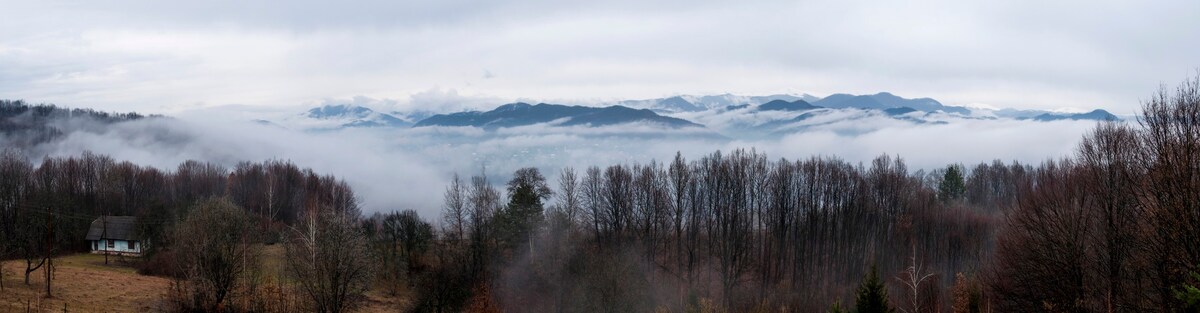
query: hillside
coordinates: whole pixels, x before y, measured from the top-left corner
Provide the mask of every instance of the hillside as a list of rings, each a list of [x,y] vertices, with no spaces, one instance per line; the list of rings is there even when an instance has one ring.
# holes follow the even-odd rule
[[[0,100],[0,143],[12,146],[30,146],[53,141],[72,131],[80,129],[95,129],[118,123],[142,119],[148,117],[137,113],[110,113],[87,109],[70,109],[47,104],[32,105],[21,100]],[[161,116],[148,116],[155,119]]]

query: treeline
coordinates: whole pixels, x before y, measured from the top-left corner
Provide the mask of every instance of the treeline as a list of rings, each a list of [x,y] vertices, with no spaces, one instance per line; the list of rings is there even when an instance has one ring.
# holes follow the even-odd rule
[[[148,117],[137,113],[113,113],[97,111],[90,109],[71,109],[58,107],[50,104],[42,104],[32,105],[21,100],[0,100],[0,142],[11,147],[30,147],[39,144],[53,141],[60,138],[75,128],[84,128],[142,119]],[[152,115],[151,117],[161,117]]]
[[[447,191],[442,237],[434,254],[445,272],[470,274],[452,281],[467,281],[455,290],[495,290],[490,302],[508,311],[592,311],[613,308],[618,311],[691,310],[707,306],[736,309],[822,311],[836,299],[854,299],[853,291],[872,265],[884,273],[899,273],[914,265],[934,274],[914,290],[895,290],[895,294],[914,293],[923,309],[948,303],[955,272],[977,273],[991,251],[998,217],[992,211],[968,207],[967,202],[1012,203],[1016,195],[994,185],[1018,185],[1028,166],[980,164],[980,175],[963,178],[958,170],[911,174],[902,160],[881,155],[868,166],[856,165],[834,158],[771,161],[763,154],[738,149],[729,154],[717,152],[689,162],[679,155],[669,164],[652,163],[562,170],[556,190],[552,191],[535,168],[522,169],[508,185],[508,201],[481,176],[472,177],[469,184],[455,179]],[[958,181],[958,187],[939,192],[940,181]],[[430,305],[448,302],[431,294]],[[555,201],[543,210],[542,199]]]

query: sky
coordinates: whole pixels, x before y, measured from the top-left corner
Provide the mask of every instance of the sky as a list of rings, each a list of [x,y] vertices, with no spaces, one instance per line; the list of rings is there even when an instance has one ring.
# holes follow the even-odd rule
[[[1200,59],[1200,1],[624,1],[458,1],[194,1],[0,1],[0,97],[116,111],[170,114],[213,107],[269,108],[308,105],[358,97],[389,100],[409,108],[471,106],[485,107],[519,99],[568,102],[653,98],[682,94],[813,94],[890,92],[910,98],[931,97],[952,105],[981,105],[1029,109],[1100,108],[1128,116],[1162,84],[1170,85],[1196,72]]]
[[[767,153],[770,158],[836,157],[863,164],[884,153],[904,158],[913,170],[1000,160],[1032,164],[1072,154],[1081,136],[1095,125],[1092,121],[1043,122],[965,119],[946,124],[909,124],[886,118],[849,119],[778,137],[707,141],[682,133],[633,125],[597,128],[530,126],[491,132],[467,128],[361,129],[314,132],[254,124],[251,120],[267,116],[283,122],[314,105],[348,103],[387,109],[443,112],[490,108],[513,101],[587,104],[680,95],[869,94],[885,91],[909,98],[930,97],[949,105],[1048,110],[1105,109],[1122,117],[1135,114],[1141,100],[1200,71],[1200,1],[747,1],[543,0],[521,1],[243,1],[0,1],[0,98],[110,111],[167,114],[174,119],[148,119],[94,131],[71,131],[63,140],[29,150],[32,156],[70,156],[89,151],[168,170],[189,158],[226,164],[280,158],[347,180],[358,193],[367,212],[414,208],[426,216],[437,216],[444,187],[453,175],[487,174],[500,184],[517,168],[536,165],[553,178],[561,168],[669,161],[677,152],[692,160],[712,152],[746,148]],[[764,116],[706,116],[694,116],[715,129]]]

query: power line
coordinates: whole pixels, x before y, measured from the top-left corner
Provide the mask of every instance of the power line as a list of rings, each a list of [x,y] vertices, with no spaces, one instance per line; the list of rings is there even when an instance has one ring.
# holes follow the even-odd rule
[[[38,206],[25,203],[19,203],[10,200],[8,203],[0,202],[0,203],[11,208],[23,211],[28,213],[43,214],[49,214],[58,217],[80,220],[91,221],[98,219],[104,215],[96,216],[85,214],[76,214],[61,212],[49,212],[45,211],[45,207]],[[145,219],[140,217],[136,217],[136,222],[109,221],[108,223],[143,224],[148,224],[161,225],[176,221],[177,220],[171,218],[155,219]]]

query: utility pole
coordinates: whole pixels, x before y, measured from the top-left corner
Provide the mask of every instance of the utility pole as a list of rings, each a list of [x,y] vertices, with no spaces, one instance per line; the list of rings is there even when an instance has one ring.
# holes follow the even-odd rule
[[[101,219],[102,223],[102,234],[100,240],[100,245],[102,246],[102,250],[105,258],[105,265],[108,265],[109,263],[107,243],[108,242],[107,235],[107,215],[103,215]]]
[[[53,226],[52,221],[53,221],[51,209],[48,205],[46,208],[47,218],[47,244],[46,257],[47,267],[45,268],[46,294],[46,298],[52,298],[51,287],[51,282],[52,276],[51,272],[53,268],[53,258],[52,254],[53,250]]]

